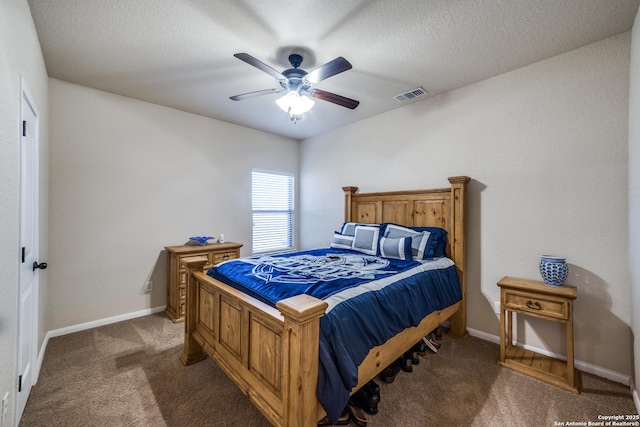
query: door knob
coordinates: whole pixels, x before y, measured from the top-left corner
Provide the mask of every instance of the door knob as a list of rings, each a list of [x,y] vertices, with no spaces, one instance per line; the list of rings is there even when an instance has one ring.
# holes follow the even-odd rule
[[[47,267],[47,263],[43,262],[44,263],[39,263],[36,261],[34,261],[33,266],[33,271],[35,271],[37,269],[46,269]]]

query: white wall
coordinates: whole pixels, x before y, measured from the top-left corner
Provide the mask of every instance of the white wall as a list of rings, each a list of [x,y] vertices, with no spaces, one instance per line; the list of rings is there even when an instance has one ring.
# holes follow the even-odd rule
[[[632,280],[632,288],[631,303],[635,381],[635,391],[636,407],[640,412],[640,398],[637,393],[640,388],[640,266],[640,120],[637,119],[640,115],[640,10],[636,16],[632,33],[630,79],[629,120],[629,225],[629,257]]]
[[[499,324],[492,302],[500,300],[496,282],[505,275],[537,279],[540,254],[566,255],[571,270],[567,283],[578,286],[578,298],[575,307],[575,341],[576,359],[626,375],[631,374],[630,321],[630,283],[628,257],[627,159],[630,32],[430,99],[427,99],[303,142],[301,153],[301,248],[328,245],[334,229],[343,221],[343,185],[356,185],[363,191],[448,187],[447,176],[468,175],[474,180],[469,185],[468,226],[468,327],[498,336]],[[564,335],[559,324],[532,320],[518,330],[518,340],[564,355]],[[427,91],[429,75],[423,77]]]
[[[51,330],[166,305],[166,257],[163,246],[184,244],[192,235],[219,235],[224,232],[226,240],[243,243],[242,255],[251,254],[251,168],[284,171],[298,175],[298,142],[269,134],[50,78],[51,142],[51,236],[49,311]],[[149,278],[154,281],[154,292],[144,295],[143,286]]]
[[[27,2],[23,0],[2,0],[0,4],[0,398],[4,397],[6,391],[10,392],[8,420],[5,425],[10,426],[15,416],[15,400],[17,389],[16,361],[17,357],[17,319],[19,267],[20,175],[20,130],[21,76],[27,82],[30,92],[36,103],[40,114],[40,196],[39,201],[41,217],[40,228],[40,257],[45,261],[47,257],[48,175],[48,110],[47,77],[38,39]],[[40,344],[46,331],[46,305],[47,291],[47,273],[40,274],[40,295],[41,299],[39,316]]]

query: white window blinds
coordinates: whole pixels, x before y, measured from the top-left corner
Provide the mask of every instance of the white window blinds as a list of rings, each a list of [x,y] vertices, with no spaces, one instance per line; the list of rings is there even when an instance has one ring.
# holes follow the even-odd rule
[[[253,225],[253,253],[269,252],[293,249],[294,212],[294,177],[289,175],[274,173],[252,171],[252,203]]]

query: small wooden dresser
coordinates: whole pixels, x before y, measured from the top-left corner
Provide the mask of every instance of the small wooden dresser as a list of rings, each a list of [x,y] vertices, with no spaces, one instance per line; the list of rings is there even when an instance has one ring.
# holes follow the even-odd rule
[[[182,261],[185,257],[203,256],[208,258],[208,263],[205,267],[205,269],[224,261],[231,259],[239,258],[242,244],[229,242],[194,246],[185,245],[177,246],[169,246],[165,247],[167,254],[167,307],[164,313],[174,322],[179,322],[184,321],[185,309],[186,273]]]
[[[573,302],[577,297],[577,287],[567,285],[558,287],[545,285],[543,282],[511,277],[505,277],[497,283],[501,290],[500,313],[500,355],[499,364],[575,393],[580,394],[580,375],[574,366],[573,319]],[[566,332],[566,362],[530,351],[513,345],[513,312],[520,314],[535,317],[565,324]]]

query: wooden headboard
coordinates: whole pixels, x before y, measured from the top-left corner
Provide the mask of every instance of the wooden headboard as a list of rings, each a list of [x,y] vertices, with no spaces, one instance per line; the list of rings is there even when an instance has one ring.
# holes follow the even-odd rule
[[[463,299],[461,308],[451,320],[451,334],[464,339],[467,335],[466,329],[465,230],[465,218],[466,186],[470,179],[466,176],[448,177],[451,187],[435,189],[368,193],[357,193],[359,187],[343,187],[345,195],[345,221],[349,222],[370,223],[379,223],[390,222],[407,226],[434,226],[444,228],[447,232],[447,246],[446,253],[456,264],[462,288]]]

